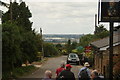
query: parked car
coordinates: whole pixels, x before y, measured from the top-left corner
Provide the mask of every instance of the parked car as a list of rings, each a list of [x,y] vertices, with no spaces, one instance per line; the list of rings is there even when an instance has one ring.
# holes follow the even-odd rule
[[[78,66],[80,62],[80,60],[77,54],[73,53],[70,53],[67,58],[67,64],[72,63],[76,63]]]

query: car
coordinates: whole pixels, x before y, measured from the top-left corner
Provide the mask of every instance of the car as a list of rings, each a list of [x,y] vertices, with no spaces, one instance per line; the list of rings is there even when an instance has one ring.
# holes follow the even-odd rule
[[[78,66],[80,62],[80,60],[77,54],[75,53],[70,53],[67,58],[67,64],[72,63],[76,63]]]

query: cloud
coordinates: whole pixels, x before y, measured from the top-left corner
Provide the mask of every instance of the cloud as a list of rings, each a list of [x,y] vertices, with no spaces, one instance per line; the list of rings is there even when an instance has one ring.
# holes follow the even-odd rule
[[[86,0],[26,0],[28,2],[96,2],[96,0],[88,0],[90,1]],[[25,0],[24,0],[24,1],[25,1]]]
[[[94,15],[97,11],[97,3],[95,2],[69,2],[71,3],[67,2],[46,2],[48,3],[44,2],[27,2],[27,4],[29,7],[31,11],[33,16],[31,20],[33,21],[33,28],[36,28],[34,29],[39,30],[39,27],[41,27],[45,30],[44,33],[93,33],[94,26]],[[93,28],[93,29],[89,29],[92,28]]]

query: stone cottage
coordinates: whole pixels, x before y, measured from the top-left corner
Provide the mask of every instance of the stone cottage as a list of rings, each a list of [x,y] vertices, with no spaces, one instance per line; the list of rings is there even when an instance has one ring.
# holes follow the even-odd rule
[[[93,42],[92,41],[91,45],[94,49],[94,68],[96,69],[107,78],[108,77],[109,69],[109,37],[104,38]],[[116,57],[116,59],[119,54],[120,56],[120,28],[118,28],[117,31],[114,31],[113,40],[113,57]]]

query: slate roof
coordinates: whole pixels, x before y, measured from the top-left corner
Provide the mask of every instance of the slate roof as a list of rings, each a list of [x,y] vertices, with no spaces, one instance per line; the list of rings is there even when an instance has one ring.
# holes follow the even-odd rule
[[[109,45],[109,37],[107,37],[93,42],[90,44],[98,48],[100,48],[105,47]],[[120,42],[120,34],[115,34],[113,37],[113,44],[118,43]]]

